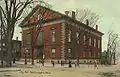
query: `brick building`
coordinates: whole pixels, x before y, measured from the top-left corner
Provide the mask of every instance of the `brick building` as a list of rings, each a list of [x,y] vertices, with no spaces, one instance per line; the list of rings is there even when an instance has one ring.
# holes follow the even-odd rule
[[[80,60],[84,60],[88,59],[92,60],[96,59],[99,60],[100,58],[101,53],[102,49],[102,38],[103,32],[102,34],[99,30],[98,32],[98,28],[97,24],[95,29],[89,26],[88,27],[88,22],[85,24],[80,22],[75,19],[75,12],[72,12],[72,17],[69,17],[66,11],[66,14],[62,14],[58,12],[52,10],[48,8],[47,8],[37,5],[30,13],[21,23],[20,26],[22,29],[22,56],[25,57],[26,55],[30,57],[37,58],[37,57],[47,59],[74,59],[79,58]]]
[[[16,40],[12,40],[12,59],[15,58],[17,59],[15,60],[20,60],[21,56],[21,41],[17,39],[19,38],[17,37],[16,36]],[[5,42],[6,41],[0,40],[0,59],[4,58],[2,59],[5,60],[6,58],[6,52],[7,54],[6,50],[5,45],[6,47]]]
[[[16,40],[12,40],[12,57],[16,59],[16,60],[20,60],[21,56],[21,49],[22,45],[21,47],[21,41],[17,39],[19,38],[17,37],[16,36]]]

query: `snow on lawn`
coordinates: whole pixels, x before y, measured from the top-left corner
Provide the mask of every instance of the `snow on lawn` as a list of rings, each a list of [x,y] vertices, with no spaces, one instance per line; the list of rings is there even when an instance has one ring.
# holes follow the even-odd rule
[[[26,67],[24,66],[20,68],[21,67],[7,68],[0,68],[0,77],[103,77],[103,75],[109,75],[107,74],[115,75],[113,74],[119,75],[118,77],[120,77],[120,74],[119,76],[120,71],[120,67],[119,65],[111,66],[103,66],[99,65],[98,68],[99,69],[94,69],[92,64],[91,66],[90,64],[89,68],[87,65],[82,65],[78,68],[79,67],[75,68],[74,66],[71,68],[66,67],[68,66],[63,67],[55,66],[57,67],[47,66],[43,67],[37,66],[30,66]]]

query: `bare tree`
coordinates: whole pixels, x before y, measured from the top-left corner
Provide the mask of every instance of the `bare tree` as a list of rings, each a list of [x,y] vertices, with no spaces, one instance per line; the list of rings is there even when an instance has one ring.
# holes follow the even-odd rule
[[[31,1],[29,0],[24,1],[16,0],[3,0],[4,4],[2,7],[0,4],[0,12],[1,16],[0,14],[1,23],[4,23],[2,24],[3,26],[3,31],[5,36],[4,39],[6,40],[4,40],[7,53],[6,54],[6,62],[8,67],[9,67],[13,64],[11,63],[12,59],[12,40],[14,32],[14,29],[17,21],[18,21],[22,14],[24,10],[27,6],[27,5],[31,3]]]
[[[119,45],[119,35],[113,31],[109,31],[108,34],[108,38],[107,51],[107,56],[106,54],[107,58],[107,64],[111,64],[113,59],[114,65],[116,62],[116,55],[117,49]]]
[[[34,0],[24,0],[26,1],[22,0],[2,0],[4,3],[2,7],[0,4],[0,15],[1,25],[2,29],[1,27],[2,30],[0,30],[4,33],[1,33],[5,36],[1,38],[5,39],[4,40],[5,46],[7,48],[5,48],[7,52],[6,53],[6,63],[9,68],[12,64],[11,62],[12,60],[12,47],[11,43],[12,45],[12,40],[14,32],[15,27],[17,22],[21,19],[24,12],[27,7],[28,9],[28,5],[30,5],[32,3],[37,2]],[[38,3],[44,4],[44,2],[40,0],[37,0],[40,2]]]
[[[78,20],[79,21],[83,23],[86,23],[86,20],[90,21],[89,22],[89,26],[94,27],[94,24],[95,26],[98,22],[100,17],[97,13],[90,11],[92,10],[86,9],[79,9],[81,10],[77,9],[76,12],[76,16]]]

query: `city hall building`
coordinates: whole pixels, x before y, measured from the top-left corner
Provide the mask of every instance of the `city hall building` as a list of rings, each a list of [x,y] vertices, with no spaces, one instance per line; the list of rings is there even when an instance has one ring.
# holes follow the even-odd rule
[[[33,57],[34,59],[39,58],[47,60],[56,59],[54,60],[58,60],[65,59],[63,60],[73,59],[86,60],[99,60],[101,55],[102,47],[102,38],[103,32],[102,34],[99,30],[98,32],[98,26],[97,24],[95,28],[93,28],[87,25],[89,25],[89,21],[86,22],[86,24],[82,23],[77,20],[76,21],[75,13],[73,10],[71,16],[72,17],[68,16],[68,11],[65,11],[65,14],[63,14],[45,7],[38,5],[28,14],[28,16],[21,22],[20,26],[22,29],[22,56],[24,59],[26,55],[30,57],[30,58]]]

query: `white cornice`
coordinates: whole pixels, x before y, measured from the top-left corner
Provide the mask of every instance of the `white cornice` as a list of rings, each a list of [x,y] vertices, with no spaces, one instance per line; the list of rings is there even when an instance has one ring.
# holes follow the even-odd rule
[[[64,21],[62,18],[61,20],[51,21],[53,22],[48,22],[44,24],[42,24],[42,26],[46,26],[55,24],[59,23],[63,23]],[[25,27],[23,27],[22,30],[26,30],[29,29],[29,26]],[[33,24],[33,26],[34,26],[34,25]]]
[[[89,29],[86,29],[79,25],[74,23],[67,20],[65,20],[66,23],[73,26],[78,28],[82,28],[86,31]],[[90,31],[90,33],[96,36],[100,37],[102,36],[98,33],[93,31]]]

